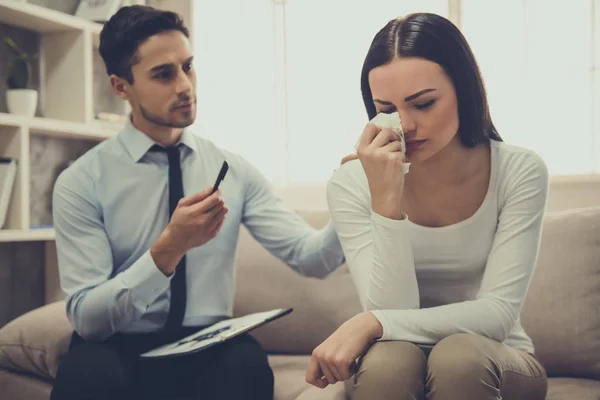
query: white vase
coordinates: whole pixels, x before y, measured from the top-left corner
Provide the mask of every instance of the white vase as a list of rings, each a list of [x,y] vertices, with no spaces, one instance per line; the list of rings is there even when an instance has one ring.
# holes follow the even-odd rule
[[[7,105],[8,111],[12,114],[22,115],[29,117],[33,117],[36,111],[38,98],[38,93],[36,90],[28,89],[9,89],[6,93]]]

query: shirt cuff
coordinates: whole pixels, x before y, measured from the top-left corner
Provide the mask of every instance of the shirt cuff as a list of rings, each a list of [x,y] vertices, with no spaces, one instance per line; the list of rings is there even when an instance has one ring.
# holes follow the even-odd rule
[[[327,252],[333,254],[335,259],[338,261],[341,259],[343,263],[344,256],[339,238],[337,233],[333,226],[333,224],[330,220],[324,228],[324,237],[323,246]]]
[[[383,341],[392,340],[392,336],[391,333],[392,329],[391,327],[392,325],[388,318],[385,314],[385,311],[381,310],[369,310],[381,324],[383,333],[381,338],[377,340]]]
[[[396,229],[404,229],[408,221],[408,216],[403,212],[403,219],[399,220],[387,218],[379,214],[374,211],[371,211],[371,220],[375,223],[382,226],[389,228]]]
[[[334,228],[331,221],[319,231],[319,235],[321,235],[320,246],[320,255],[321,262],[327,272],[324,274],[318,274],[318,277],[324,277],[336,270],[339,267],[344,264],[345,260],[344,254],[337,233]]]
[[[136,305],[148,306],[160,295],[170,288],[170,279],[175,275],[166,276],[156,265],[148,249],[130,268],[120,274],[125,288],[129,289],[132,295],[133,301]]]

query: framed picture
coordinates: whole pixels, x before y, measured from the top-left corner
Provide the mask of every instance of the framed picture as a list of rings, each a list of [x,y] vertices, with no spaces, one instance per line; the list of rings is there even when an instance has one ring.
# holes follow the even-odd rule
[[[132,4],[131,0],[81,0],[74,16],[97,22],[106,22],[119,8]]]

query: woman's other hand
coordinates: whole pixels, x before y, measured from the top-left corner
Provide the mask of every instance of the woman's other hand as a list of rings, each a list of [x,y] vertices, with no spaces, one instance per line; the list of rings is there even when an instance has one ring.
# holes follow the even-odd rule
[[[365,352],[372,341],[382,336],[382,326],[371,312],[363,312],[350,319],[343,324],[330,336],[313,351],[306,374],[306,381],[319,388],[324,388],[331,384],[349,379],[356,371],[355,361]]]

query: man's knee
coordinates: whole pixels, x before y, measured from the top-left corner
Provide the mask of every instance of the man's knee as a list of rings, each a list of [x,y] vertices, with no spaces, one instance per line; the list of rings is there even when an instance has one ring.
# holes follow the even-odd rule
[[[114,350],[102,345],[85,343],[78,345],[69,350],[60,363],[51,396],[51,400],[83,399],[127,399],[131,394],[131,382],[130,370],[123,358]]]
[[[492,340],[482,336],[471,334],[457,334],[448,337],[439,342],[431,351],[427,365],[427,377],[428,385],[467,385],[473,382],[484,382],[495,387],[499,387],[498,374],[495,365],[486,352],[486,341]]]
[[[231,376],[235,376],[239,380],[253,384],[272,388],[274,383],[274,379],[272,370],[269,364],[267,354],[256,340],[249,336],[243,336],[226,349],[221,353],[218,362],[219,368],[222,372]]]
[[[412,343],[400,341],[377,342],[372,346],[361,360],[358,371],[354,379],[355,383],[352,389],[353,397],[357,399],[368,398],[385,398],[389,396],[394,398],[421,399],[423,395],[424,378],[426,365],[426,357],[422,350]]]

